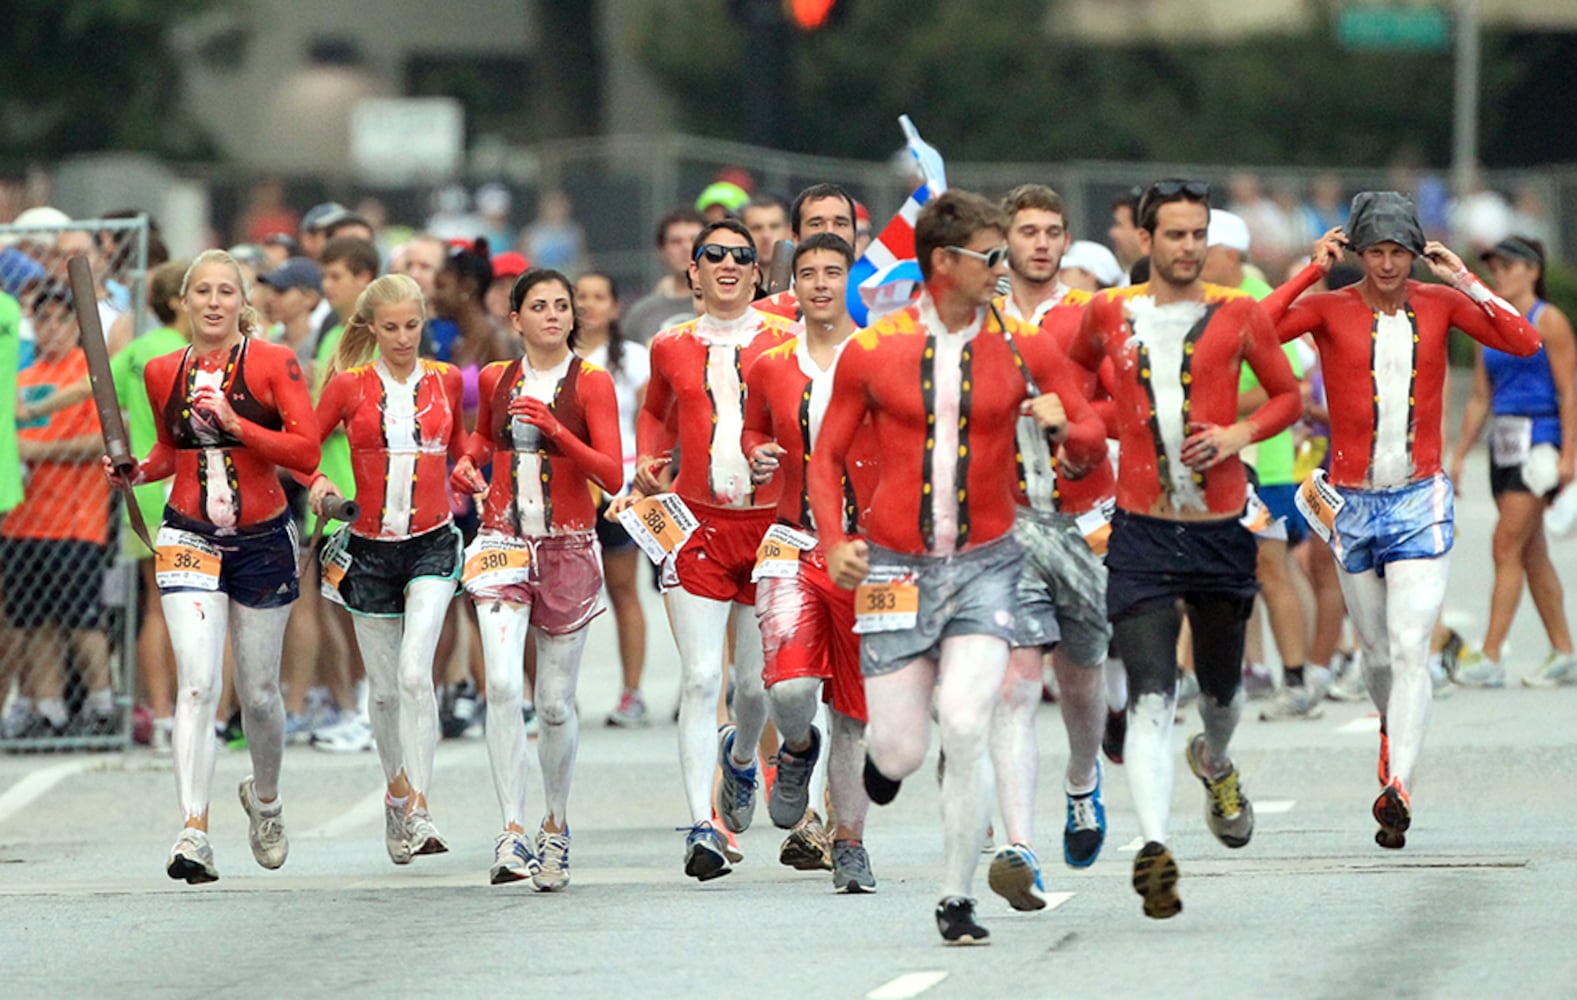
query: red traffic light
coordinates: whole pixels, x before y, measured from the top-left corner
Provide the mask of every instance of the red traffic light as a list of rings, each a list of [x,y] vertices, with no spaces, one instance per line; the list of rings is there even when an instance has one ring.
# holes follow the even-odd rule
[[[840,0],[783,0],[785,13],[790,23],[799,30],[812,31],[821,29],[829,23]]]

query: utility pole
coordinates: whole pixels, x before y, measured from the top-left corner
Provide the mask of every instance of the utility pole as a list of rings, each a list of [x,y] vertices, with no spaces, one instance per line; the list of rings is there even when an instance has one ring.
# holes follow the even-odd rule
[[[1458,198],[1468,196],[1476,187],[1478,148],[1478,116],[1480,68],[1480,0],[1456,0],[1455,42],[1453,160],[1452,167],[1454,191]]]

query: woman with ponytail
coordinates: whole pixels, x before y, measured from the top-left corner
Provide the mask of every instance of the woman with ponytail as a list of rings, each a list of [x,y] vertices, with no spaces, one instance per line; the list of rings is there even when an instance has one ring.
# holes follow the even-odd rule
[[[456,367],[417,356],[426,317],[421,289],[409,276],[393,273],[376,279],[359,295],[329,367],[329,376],[316,411],[322,438],[343,425],[348,441],[361,517],[338,533],[321,552],[322,595],[349,610],[368,679],[370,723],[386,778],[385,841],[392,862],[407,865],[414,856],[448,851],[428,812],[427,796],[438,734],[438,711],[432,683],[433,663],[440,632],[460,575],[461,534],[454,524],[448,484],[448,460],[462,455],[461,378]],[[310,479],[309,505],[321,516],[323,499],[342,492],[321,472]]]
[[[191,331],[190,347],[148,361],[143,378],[157,421],[158,442],[128,481],[103,460],[112,485],[138,485],[174,477],[156,544],[156,579],[176,658],[179,690],[173,732],[174,767],[184,826],[167,862],[167,875],[194,885],[219,877],[207,835],[210,786],[216,745],[212,724],[220,694],[227,635],[235,652],[235,684],[254,773],[240,784],[240,799],[249,819],[249,840],[255,859],[266,869],[280,868],[288,853],[279,792],[285,720],[279,685],[280,652],[290,605],[298,595],[296,534],[278,477],[279,466],[308,473],[319,463],[319,438],[302,369],[290,348],[254,339],[261,322],[247,301],[247,287],[235,259],[216,249],[196,256],[180,287]]]

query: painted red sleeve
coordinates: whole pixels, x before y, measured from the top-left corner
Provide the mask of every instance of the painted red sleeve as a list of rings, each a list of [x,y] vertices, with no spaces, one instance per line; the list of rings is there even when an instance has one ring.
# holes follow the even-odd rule
[[[1283,316],[1287,314],[1298,297],[1324,277],[1327,272],[1317,264],[1311,263],[1268,295],[1261,303],[1273,323],[1279,324]],[[1282,337],[1284,342],[1292,337]]]
[[[1299,381],[1294,375],[1268,315],[1257,303],[1246,302],[1244,335],[1245,339],[1245,358],[1268,396],[1266,402],[1246,418],[1253,429],[1252,440],[1257,442],[1273,436],[1295,423],[1302,414],[1302,401]]]
[[[456,462],[467,454],[468,437],[463,420],[459,418],[463,411],[463,377],[459,369],[452,365],[446,365],[442,371],[442,386],[454,418],[447,450],[450,462]]]
[[[1474,339],[1487,346],[1519,356],[1530,356],[1538,351],[1543,342],[1537,330],[1516,310],[1494,302],[1481,303],[1459,290],[1451,298],[1450,323]],[[1471,277],[1467,280],[1474,284],[1482,284],[1477,277]]]
[[[484,367],[478,377],[479,403],[475,428],[464,445],[464,456],[469,457],[476,468],[484,468],[491,463],[497,444],[492,438],[494,423],[491,410],[498,383],[508,363],[496,362]]]
[[[660,336],[652,341],[650,352],[650,377],[647,385],[645,402],[637,417],[637,455],[642,458],[670,453],[673,446],[673,436],[667,425],[674,394],[667,378],[665,365],[669,363],[668,339]]]
[[[181,353],[172,354],[149,360],[144,371],[144,384],[155,418],[157,441],[148,456],[139,465],[144,482],[157,482],[168,478],[174,474],[176,463],[175,448],[166,422],[163,416],[169,396],[173,389],[176,369]]]
[[[583,370],[578,381],[578,390],[582,396],[582,407],[587,419],[590,443],[585,442],[567,431],[562,432],[554,442],[561,451],[574,462],[581,474],[609,493],[616,492],[622,484],[623,462],[619,434],[617,400],[611,376],[604,370]]]
[[[766,360],[764,355],[752,364],[746,379],[746,396],[741,446],[747,459],[757,447],[775,441],[772,425],[768,396],[767,381],[770,365],[762,363]]]
[[[264,376],[273,393],[275,405],[282,421],[282,428],[275,432],[242,418],[237,436],[244,446],[272,464],[288,470],[311,472],[317,468],[321,455],[321,441],[306,381],[292,352],[285,348],[256,353]]]

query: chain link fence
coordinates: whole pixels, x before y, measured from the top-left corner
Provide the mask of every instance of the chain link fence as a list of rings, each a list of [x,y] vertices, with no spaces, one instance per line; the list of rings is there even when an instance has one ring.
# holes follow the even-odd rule
[[[97,280],[97,309],[112,350],[142,333],[149,226],[143,218],[0,226],[0,385],[15,392],[2,404],[15,410],[14,448],[0,440],[0,709],[0,749],[13,752],[124,747],[130,740],[135,668],[136,574],[133,560],[122,556],[123,516],[99,466],[103,448],[98,418],[87,386],[87,368],[66,269],[69,256],[87,255]]]

